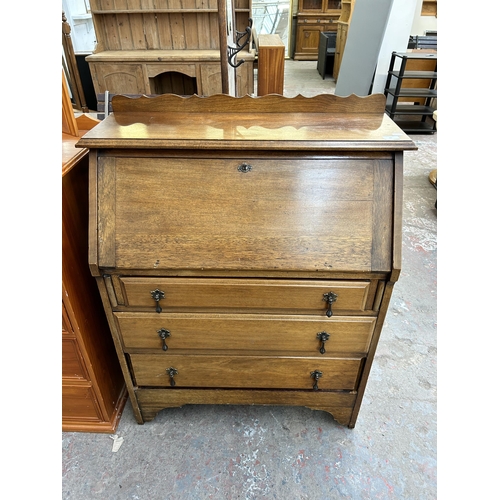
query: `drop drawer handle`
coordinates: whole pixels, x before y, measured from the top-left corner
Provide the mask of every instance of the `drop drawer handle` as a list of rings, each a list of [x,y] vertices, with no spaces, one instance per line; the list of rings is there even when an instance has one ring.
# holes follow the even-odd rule
[[[156,304],[156,310],[157,314],[162,312],[162,308],[160,307],[159,302],[160,300],[165,298],[165,294],[164,291],[157,289],[154,290],[150,292],[152,298],[155,300]]]
[[[318,390],[318,382],[319,378],[321,378],[323,374],[321,371],[316,370],[312,372],[311,373],[311,378],[313,378],[314,379],[313,390]]]
[[[171,335],[170,331],[163,328],[162,328],[158,330],[157,331],[157,332],[159,336],[162,340],[163,344],[162,346],[162,350],[167,351],[168,349],[168,347],[166,343],[166,338],[171,336]]]
[[[325,342],[330,339],[330,334],[328,334],[328,333],[324,331],[322,332],[317,333],[317,338],[320,340],[321,344],[319,351],[322,355],[323,354],[326,352],[325,347]]]
[[[170,384],[173,388],[176,384],[174,378],[174,376],[178,374],[178,370],[172,367],[166,369],[166,371],[170,378]]]
[[[335,293],[330,291],[330,292],[323,294],[323,301],[327,302],[328,306],[328,308],[326,312],[326,317],[331,317],[333,313],[332,312],[332,304],[336,301],[338,297]]]

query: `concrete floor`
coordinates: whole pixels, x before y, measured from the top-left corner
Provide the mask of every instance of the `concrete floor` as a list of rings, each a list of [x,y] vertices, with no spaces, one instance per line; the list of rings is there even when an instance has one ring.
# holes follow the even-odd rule
[[[124,440],[118,452],[112,452],[113,441],[108,434],[62,433],[62,498],[66,500],[108,500],[287,499],[390,499],[429,500],[437,498],[436,333],[436,282],[437,232],[436,191],[429,182],[428,175],[437,165],[437,135],[411,135],[420,150],[404,154],[403,270],[395,289],[355,429],[351,430],[336,423],[329,414],[300,407],[194,406],[163,410],[154,421],[141,426],[136,423],[128,402],[115,434]],[[331,76],[323,80],[316,70],[316,62],[286,61],[285,95],[301,93],[308,96],[335,90]]]

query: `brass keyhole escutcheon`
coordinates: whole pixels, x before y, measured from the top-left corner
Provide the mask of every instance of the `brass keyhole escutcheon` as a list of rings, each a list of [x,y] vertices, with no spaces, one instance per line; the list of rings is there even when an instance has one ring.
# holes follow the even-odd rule
[[[251,171],[253,167],[249,164],[245,162],[244,162],[238,166],[237,169],[238,171],[243,173],[247,173]]]

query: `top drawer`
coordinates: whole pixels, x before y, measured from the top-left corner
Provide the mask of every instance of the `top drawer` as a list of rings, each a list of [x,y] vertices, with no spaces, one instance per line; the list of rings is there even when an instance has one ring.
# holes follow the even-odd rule
[[[333,316],[338,311],[363,311],[371,306],[367,304],[370,281],[260,280],[256,279],[180,278],[120,278],[125,306],[160,312],[191,311],[248,312],[252,311],[295,314],[321,314],[326,316],[330,308]],[[329,294],[333,295],[331,306],[328,301]]]

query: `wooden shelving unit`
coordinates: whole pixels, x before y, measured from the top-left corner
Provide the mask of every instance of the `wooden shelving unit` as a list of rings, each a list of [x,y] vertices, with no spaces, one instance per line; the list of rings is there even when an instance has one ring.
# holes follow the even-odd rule
[[[95,52],[86,58],[89,64],[96,94],[102,93],[145,94],[174,93],[184,95],[198,94],[206,96],[222,92],[219,40],[219,17],[217,0],[90,0],[91,9],[98,43]],[[253,51],[243,50],[238,55],[238,60],[246,60],[237,70],[237,95],[253,94],[254,88],[253,63],[256,55]],[[235,19],[234,26],[237,31],[244,32],[251,16],[251,0],[234,0]]]
[[[386,112],[406,133],[436,133],[436,123],[433,118],[436,108],[431,105],[437,97],[437,53],[417,52],[400,53],[393,51],[388,72],[384,93],[387,99]],[[431,71],[427,70],[412,70],[410,62],[430,61],[435,69]],[[422,86],[404,85],[407,80],[418,82]],[[400,68],[396,69],[397,61],[400,61]],[[409,117],[420,117],[420,120],[413,119]]]

